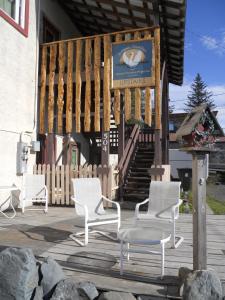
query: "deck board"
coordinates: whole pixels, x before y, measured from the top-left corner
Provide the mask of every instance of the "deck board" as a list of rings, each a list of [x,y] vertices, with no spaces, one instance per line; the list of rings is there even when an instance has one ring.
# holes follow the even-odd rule
[[[124,263],[124,275],[121,277],[119,273],[119,243],[98,235],[90,235],[89,244],[85,247],[80,247],[73,241],[69,239],[69,235],[78,229],[74,226],[76,220],[73,208],[50,207],[48,215],[38,211],[27,211],[23,216],[19,211],[15,219],[10,220],[0,217],[1,235],[0,250],[8,246],[28,247],[32,248],[36,256],[41,260],[46,257],[51,256],[61,264],[68,276],[73,277],[78,281],[83,280],[91,280],[100,288],[104,290],[113,290],[131,292],[137,294],[160,296],[168,295],[168,286],[177,286],[177,281],[178,269],[182,266],[192,268],[192,215],[181,215],[177,223],[177,233],[183,235],[185,239],[178,249],[171,249],[169,243],[166,245],[165,268],[165,276],[163,280],[160,279],[160,256],[156,255],[137,254],[137,253],[131,255],[131,260]],[[222,281],[225,281],[225,234],[224,232],[225,220],[224,216],[216,216],[211,214],[207,216],[208,260],[208,268],[214,269],[218,274]],[[132,222],[133,212],[129,211],[122,211],[122,222],[123,226],[131,226]],[[106,225],[103,230],[112,232],[115,236],[116,226]]]

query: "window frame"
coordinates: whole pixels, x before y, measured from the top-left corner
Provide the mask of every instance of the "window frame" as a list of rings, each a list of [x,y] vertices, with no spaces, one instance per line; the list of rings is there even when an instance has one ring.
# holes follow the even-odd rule
[[[30,0],[24,0],[24,12],[21,13],[24,15],[24,25],[23,27],[19,24],[16,22],[16,20],[6,13],[4,10],[0,8],[0,17],[1,17],[11,25],[18,31],[23,35],[26,37],[28,37],[29,21],[29,8]]]

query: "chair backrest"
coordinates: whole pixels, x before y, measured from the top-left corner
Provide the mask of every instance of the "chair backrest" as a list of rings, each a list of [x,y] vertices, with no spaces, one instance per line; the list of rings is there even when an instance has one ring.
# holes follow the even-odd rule
[[[44,190],[45,182],[45,175],[29,174],[25,174],[23,177],[23,195],[24,199],[40,198],[45,197],[45,188]]]
[[[102,200],[102,196],[101,183],[99,179],[100,178],[74,178],[76,179],[71,179],[73,188],[73,192],[75,199],[84,205],[87,205],[88,209],[89,215],[94,214],[97,212],[102,213],[100,212],[104,212],[103,202],[100,200]],[[80,215],[84,215],[84,210],[80,206],[75,204],[75,209],[77,214]]]
[[[180,198],[180,188],[181,182],[170,182],[156,181],[152,181],[150,184],[149,195],[149,199],[150,199],[149,203],[148,212],[152,214],[164,217],[170,217],[171,215],[170,208],[178,203]]]

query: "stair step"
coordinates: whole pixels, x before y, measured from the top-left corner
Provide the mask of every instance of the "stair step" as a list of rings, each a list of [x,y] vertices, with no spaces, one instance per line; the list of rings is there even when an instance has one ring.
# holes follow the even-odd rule
[[[140,176],[141,177],[145,176],[143,177],[148,177],[149,176],[147,170],[143,171],[132,171],[128,174],[131,176],[138,177]]]
[[[148,171],[151,167],[154,162],[154,150],[152,145],[147,145],[143,143],[139,142],[139,144],[135,152],[135,154],[130,164],[128,172],[126,181],[123,187],[124,192],[123,195],[123,199],[125,203],[129,203],[129,209],[130,207],[130,203],[133,203],[132,208],[137,204],[135,203],[141,202],[146,199],[149,195],[149,187],[151,180],[151,176],[149,176]]]
[[[124,186],[124,190],[128,190],[132,191],[133,190],[139,190],[141,192],[149,192],[149,187],[142,187],[138,186],[140,187],[130,186]]]
[[[130,167],[131,171],[132,171],[136,172],[134,171],[140,172],[138,171],[142,172],[146,171],[146,173],[149,169],[149,167],[136,167],[132,166]]]
[[[135,183],[144,182],[150,182],[150,178],[148,177],[129,177],[128,176],[127,181],[132,182],[137,182]]]
[[[148,156],[154,157],[154,153],[146,151],[138,151],[137,149],[136,154],[141,155],[150,155]]]
[[[140,202],[143,202],[141,201],[134,201],[126,200],[128,201],[124,201],[120,203],[121,208],[124,209],[131,210],[135,210],[136,204]],[[147,211],[147,207],[149,206],[146,205],[142,205],[140,208],[141,211]]]
[[[136,151],[142,153],[150,153],[154,155],[154,151],[150,150],[152,149],[144,148],[137,148]]]
[[[146,169],[151,167],[153,164],[152,160],[151,162],[149,161],[143,160],[141,161],[134,161],[131,163],[131,167],[142,168],[146,168]]]
[[[127,181],[127,183],[123,186],[128,187],[138,187],[142,188],[140,187],[148,188],[149,190],[150,179],[148,183],[147,181],[145,182],[146,181],[142,182],[131,182]]]
[[[148,157],[148,158],[139,157],[135,157],[132,159],[132,163],[139,163],[137,162],[143,163],[147,161],[149,164],[153,164],[154,160]]]
[[[144,199],[148,198],[149,195],[147,194],[134,193],[130,193],[128,194],[124,193],[123,198],[129,198],[129,199],[133,198],[136,199],[134,198],[141,199],[146,200]]]

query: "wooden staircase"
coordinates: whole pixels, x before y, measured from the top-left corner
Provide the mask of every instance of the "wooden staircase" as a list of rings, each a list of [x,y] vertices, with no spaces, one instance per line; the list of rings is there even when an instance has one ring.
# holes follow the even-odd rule
[[[123,186],[123,208],[128,208],[133,209],[137,203],[141,202],[146,199],[149,195],[149,186],[151,179],[148,173],[148,171],[153,163],[154,157],[154,151],[152,146],[153,145],[139,142],[138,141],[135,153],[129,167],[127,175],[125,182]]]

